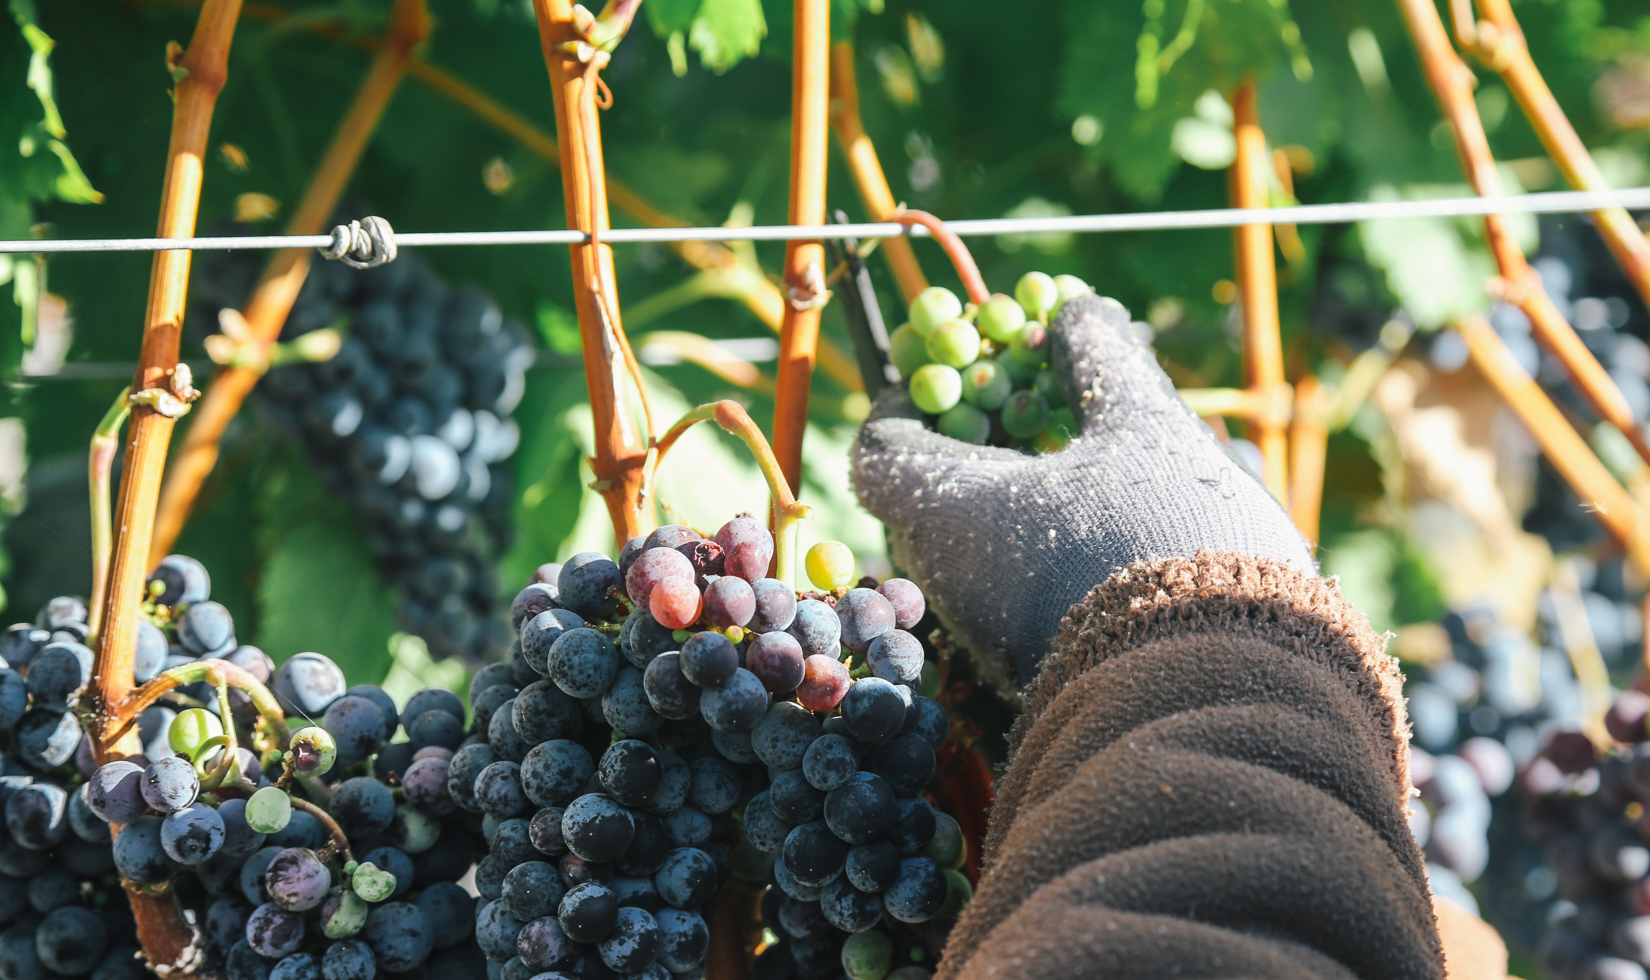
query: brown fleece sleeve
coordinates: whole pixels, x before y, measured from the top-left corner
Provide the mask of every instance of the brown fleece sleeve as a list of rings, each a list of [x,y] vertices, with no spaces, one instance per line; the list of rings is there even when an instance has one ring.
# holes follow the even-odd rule
[[[1013,735],[1014,756],[998,790],[979,891],[950,937],[940,978],[1137,978],[1160,977],[1442,978],[1445,970],[1421,860],[1402,811],[1409,792],[1407,730],[1396,663],[1332,583],[1266,560],[1206,552],[1194,558],[1138,563],[1119,572],[1073,607],[1032,689]]]

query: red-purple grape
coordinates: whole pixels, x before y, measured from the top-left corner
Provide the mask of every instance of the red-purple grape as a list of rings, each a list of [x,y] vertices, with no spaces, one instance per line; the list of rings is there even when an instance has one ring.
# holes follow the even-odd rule
[[[646,606],[656,585],[672,578],[684,579],[691,585],[695,580],[695,571],[689,559],[671,548],[649,548],[641,553],[625,575],[626,594],[637,604]]]
[[[733,626],[744,627],[755,613],[756,599],[750,585],[744,579],[731,575],[724,575],[711,582],[704,592],[704,605],[706,618],[714,626],[722,630]]]
[[[798,701],[811,711],[822,712],[834,709],[842,700],[848,691],[851,681],[847,666],[834,658],[822,655],[814,655],[806,658],[804,677],[796,690]]]

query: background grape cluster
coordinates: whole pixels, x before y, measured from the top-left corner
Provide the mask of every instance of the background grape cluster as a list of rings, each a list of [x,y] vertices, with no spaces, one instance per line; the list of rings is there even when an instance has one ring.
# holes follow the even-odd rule
[[[502,652],[509,638],[496,608],[498,588],[493,564],[509,540],[510,474],[505,462],[517,446],[520,431],[510,415],[522,396],[534,353],[531,338],[520,324],[504,321],[496,305],[479,289],[446,287],[417,257],[404,255],[388,265],[356,271],[337,263],[315,262],[281,333],[285,341],[328,326],[343,330],[342,347],[328,361],[274,366],[256,388],[260,402],[285,430],[300,437],[330,488],[350,501],[365,527],[379,572],[404,593],[398,616],[400,628],[423,637],[436,657],[461,656],[475,663]],[[253,286],[257,265],[233,252],[207,265],[197,303],[213,323],[220,309],[241,305]]]
[[[906,580],[852,582],[853,558],[841,544],[823,543],[809,553],[809,575],[824,591],[801,595],[767,574],[774,546],[766,527],[740,516],[707,540],[686,527],[668,526],[626,544],[618,561],[590,552],[542,568],[511,606],[520,633],[509,663],[484,666],[471,685],[475,732],[447,765],[446,795],[461,811],[483,814],[489,850],[476,869],[478,943],[502,976],[626,974],[659,978],[703,976],[718,889],[763,889],[762,910],[772,934],[759,962],[764,975],[880,980],[905,963],[903,977],[926,976],[943,944],[945,916],[955,915],[968,895],[960,830],[922,797],[949,726],[945,709],[916,690],[924,684],[924,647],[910,632],[926,607],[918,590]]]

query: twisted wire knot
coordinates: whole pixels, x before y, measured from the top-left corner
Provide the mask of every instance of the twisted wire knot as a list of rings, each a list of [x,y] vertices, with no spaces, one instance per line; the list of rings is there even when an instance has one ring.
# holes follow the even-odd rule
[[[372,268],[393,261],[398,254],[393,230],[386,220],[377,216],[368,216],[359,220],[336,226],[331,231],[331,245],[318,250],[328,259],[343,261],[346,265],[359,269]]]

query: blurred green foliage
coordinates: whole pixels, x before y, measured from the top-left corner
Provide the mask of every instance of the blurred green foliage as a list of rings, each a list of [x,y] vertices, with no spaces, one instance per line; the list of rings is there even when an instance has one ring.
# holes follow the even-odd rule
[[[898,199],[950,218],[1212,207],[1225,203],[1231,114],[1223,95],[1248,76],[1259,78],[1261,123],[1294,164],[1294,200],[1336,201],[1463,192],[1459,164],[1392,3],[1370,0],[1145,0],[1144,4],[1039,0],[1008,6],[975,0],[838,0],[833,33],[856,44],[864,120]],[[11,0],[16,25],[0,50],[0,235],[137,236],[152,231],[171,113],[164,44],[189,37],[196,6],[184,0],[91,0],[46,6]],[[782,0],[647,0],[644,18],[603,73],[617,101],[602,117],[609,169],[660,207],[694,224],[782,222],[786,214],[791,10]],[[363,681],[391,669],[394,595],[377,581],[349,511],[322,492],[306,461],[249,407],[231,430],[219,466],[179,547],[206,560],[242,635],[278,656],[319,648]],[[355,39],[382,30],[388,0],[273,0],[246,7],[214,123],[199,225],[204,232],[232,226],[240,194],[268,194],[283,210],[253,228],[273,232],[299,197],[371,57]],[[1472,222],[1414,221],[1369,228],[1300,228],[1302,248],[1279,266],[1285,345],[1293,371],[1353,356],[1400,304],[1426,328],[1483,303],[1484,247]],[[552,164],[417,80],[406,80],[372,139],[349,196],[401,230],[482,230],[564,226],[559,174]],[[1231,308],[1216,298],[1233,265],[1228,232],[1186,232],[979,239],[971,243],[988,283],[1004,291],[1027,269],[1080,275],[1157,327],[1157,349],[1179,384],[1205,386],[1239,382]],[[17,565],[5,579],[18,618],[52,593],[86,590],[84,482],[77,465],[92,427],[124,379],[107,378],[11,385],[5,409],[23,420],[31,466],[30,506],[6,531]],[[539,563],[609,541],[601,507],[584,489],[589,431],[579,368],[537,368],[516,417],[524,430],[515,465],[517,544],[500,562],[507,592]],[[1525,0],[1517,5],[1537,61],[1588,144],[1642,161],[1642,133],[1614,131],[1591,97],[1601,72],[1647,48],[1650,20],[1637,0]],[[430,0],[436,27],[424,55],[550,133],[555,128],[538,41],[525,0]],[[74,330],[68,363],[130,364],[137,350],[150,258],[139,253],[54,257],[48,289],[66,299]],[[566,252],[550,247],[427,249],[422,257],[451,283],[477,283],[560,354],[576,353]],[[1385,603],[1395,623],[1428,614],[1426,578],[1402,543],[1367,534],[1380,480],[1360,438],[1336,437],[1324,537],[1383,558],[1384,581],[1422,583]],[[861,406],[823,375],[812,396],[808,496],[823,511],[810,534],[844,537],[876,568],[881,536],[851,499],[843,454]],[[710,525],[764,498],[739,444],[706,430],[667,463],[660,494],[674,512]],[[1478,97],[1494,147],[1523,187],[1544,187],[1538,141],[1494,76],[1481,71]],[[661,426],[689,404],[733,396],[766,422],[773,402],[688,364],[653,364]],[[716,297],[674,307],[635,332],[673,328],[724,340],[772,336],[740,303]],[[628,308],[680,285],[694,270],[663,246],[618,246],[620,295]],[[0,303],[0,365],[13,372],[33,330],[23,262],[7,268],[22,304]],[[832,157],[830,206],[864,216],[840,156]],[[956,285],[935,246],[915,247],[932,281]],[[883,263],[870,263],[893,324],[900,305]],[[841,312],[825,314],[826,339],[847,348]],[[184,355],[200,362],[204,324],[189,324]],[[753,251],[771,273],[783,252],[776,242]]]

